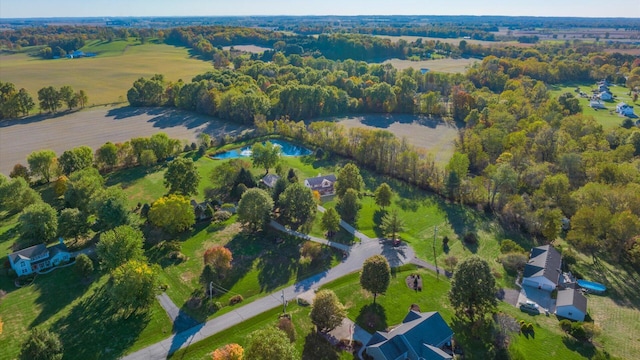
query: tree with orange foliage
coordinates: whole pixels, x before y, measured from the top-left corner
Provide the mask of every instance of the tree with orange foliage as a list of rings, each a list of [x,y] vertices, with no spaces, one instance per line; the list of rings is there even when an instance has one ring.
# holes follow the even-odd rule
[[[228,344],[222,347],[215,350],[212,354],[212,360],[243,360],[244,350],[240,345],[234,343],[232,344]]]
[[[227,248],[222,246],[213,246],[205,251],[204,256],[204,260],[205,266],[210,265],[217,272],[218,276],[223,277],[226,272],[232,268],[231,262],[233,259],[231,251]]]

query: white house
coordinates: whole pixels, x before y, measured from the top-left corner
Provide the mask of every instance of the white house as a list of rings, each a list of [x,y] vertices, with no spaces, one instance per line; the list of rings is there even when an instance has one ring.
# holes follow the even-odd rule
[[[612,101],[613,99],[613,95],[608,91],[603,91],[605,92],[601,92],[599,95],[600,100],[605,101]]]
[[[561,273],[561,255],[556,249],[549,245],[532,248],[529,260],[525,266],[523,274],[523,279],[522,284],[526,285],[547,291],[553,291],[557,287]]]
[[[584,321],[587,311],[587,299],[582,293],[571,288],[558,291],[556,305],[556,315],[564,317],[573,320],[580,321]]]
[[[305,179],[304,185],[309,188],[313,191],[317,191],[322,196],[333,195],[335,192],[334,185],[337,179],[334,174],[324,176],[320,176],[312,178]]]
[[[45,244],[39,244],[16,252],[9,255],[9,261],[12,268],[18,276],[22,276],[45,270],[58,265],[70,259],[70,254],[67,248],[61,240],[60,243],[56,245],[47,248]]]
[[[598,109],[606,109],[606,107],[604,103],[600,100],[591,100],[589,105],[591,108]]]
[[[630,116],[634,115],[634,113],[633,106],[627,104],[623,102],[616,104],[616,112],[622,115],[626,116]]]

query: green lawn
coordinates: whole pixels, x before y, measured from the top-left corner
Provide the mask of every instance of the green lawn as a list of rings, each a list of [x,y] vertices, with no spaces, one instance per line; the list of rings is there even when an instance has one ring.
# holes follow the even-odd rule
[[[615,85],[609,87],[614,96],[614,100],[609,102],[604,102],[607,109],[596,110],[590,107],[588,98],[581,98],[574,90],[578,87],[589,96],[592,94],[591,90],[596,88],[596,83],[578,83],[574,84],[550,85],[550,95],[557,98],[564,93],[569,92],[578,98],[583,110],[583,114],[592,116],[606,129],[614,128],[621,125],[624,118],[615,112],[616,105],[621,101],[636,107],[640,106],[640,101],[634,104],[627,88],[622,86]]]
[[[0,77],[3,81],[14,83],[17,88],[25,88],[37,102],[37,91],[41,88],[48,86],[60,87],[68,84],[76,90],[84,89],[89,97],[88,106],[126,102],[126,92],[139,77],[149,77],[155,74],[163,74],[168,81],[176,81],[180,79],[188,81],[194,76],[212,69],[211,63],[191,57],[187,49],[163,44],[147,43],[143,45],[134,38],[127,41],[117,40],[110,43],[95,41],[90,42],[81,50],[99,54],[94,58],[44,60],[24,53],[0,55]]]
[[[9,292],[2,300],[0,315],[4,323],[4,330],[0,338],[1,358],[15,358],[18,354],[22,343],[28,335],[29,329],[37,326],[47,328],[59,334],[65,350],[65,358],[100,359],[115,359],[126,353],[148,346],[168,336],[171,332],[172,326],[164,310],[155,302],[146,314],[136,314],[125,320],[118,316],[106,305],[108,298],[103,290],[108,276],[101,276],[89,285],[84,285],[71,267],[56,270],[49,274],[38,276],[32,285],[17,289],[13,285],[5,287],[6,276],[2,276],[2,288]]]

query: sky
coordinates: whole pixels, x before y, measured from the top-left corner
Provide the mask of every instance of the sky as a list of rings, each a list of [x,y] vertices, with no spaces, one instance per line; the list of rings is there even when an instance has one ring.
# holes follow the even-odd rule
[[[561,16],[584,17],[627,17],[640,18],[640,0],[619,0],[612,2],[597,0],[542,0],[534,1],[510,0],[337,0],[307,1],[303,0],[0,0],[0,18],[70,17],[174,16],[277,15],[497,15],[520,16]]]

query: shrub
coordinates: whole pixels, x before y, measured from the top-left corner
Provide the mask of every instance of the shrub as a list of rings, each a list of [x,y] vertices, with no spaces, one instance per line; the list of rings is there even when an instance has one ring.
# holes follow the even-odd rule
[[[564,319],[559,322],[559,324],[560,328],[565,332],[570,332],[572,326],[572,322],[571,321],[567,319]]]
[[[232,214],[235,213],[236,209],[236,207],[234,204],[226,203],[222,205],[220,209],[224,211],[226,211]]]
[[[286,333],[291,343],[295,342],[296,338],[296,331],[294,326],[290,318],[288,317],[281,317],[278,322],[277,327],[281,330]]]
[[[471,232],[469,232],[464,235],[464,241],[465,243],[473,245],[478,243],[478,239],[476,234]]]
[[[525,250],[519,245],[513,241],[508,239],[501,241],[500,250],[500,252],[504,254],[511,253],[525,253]]]
[[[443,246],[447,246],[449,241],[449,240],[448,236],[444,236],[442,240]]]
[[[303,306],[309,306],[310,304],[306,299],[302,298],[297,298],[297,301],[298,305]]]
[[[300,253],[302,257],[306,257],[310,259],[312,261],[316,260],[322,253],[322,245],[318,243],[307,241],[302,246],[300,250]]]
[[[234,343],[232,344],[228,344],[222,347],[215,350],[211,355],[213,360],[239,360],[243,359],[244,355],[244,349],[239,345]]]
[[[214,222],[223,222],[227,220],[232,216],[230,212],[223,210],[217,210],[219,211],[215,211],[212,218]]]
[[[230,298],[229,303],[231,305],[235,305],[242,302],[244,300],[242,296],[243,295],[235,295]]]
[[[528,259],[527,256],[521,253],[509,253],[500,257],[500,262],[501,260],[503,266],[507,272],[512,274],[524,269]]]
[[[141,216],[147,219],[150,208],[150,205],[147,203],[146,203],[141,207],[140,214]]]
[[[586,332],[582,324],[582,323],[577,322],[573,322],[571,326],[570,334],[575,338],[579,340],[585,340],[587,339]]]

